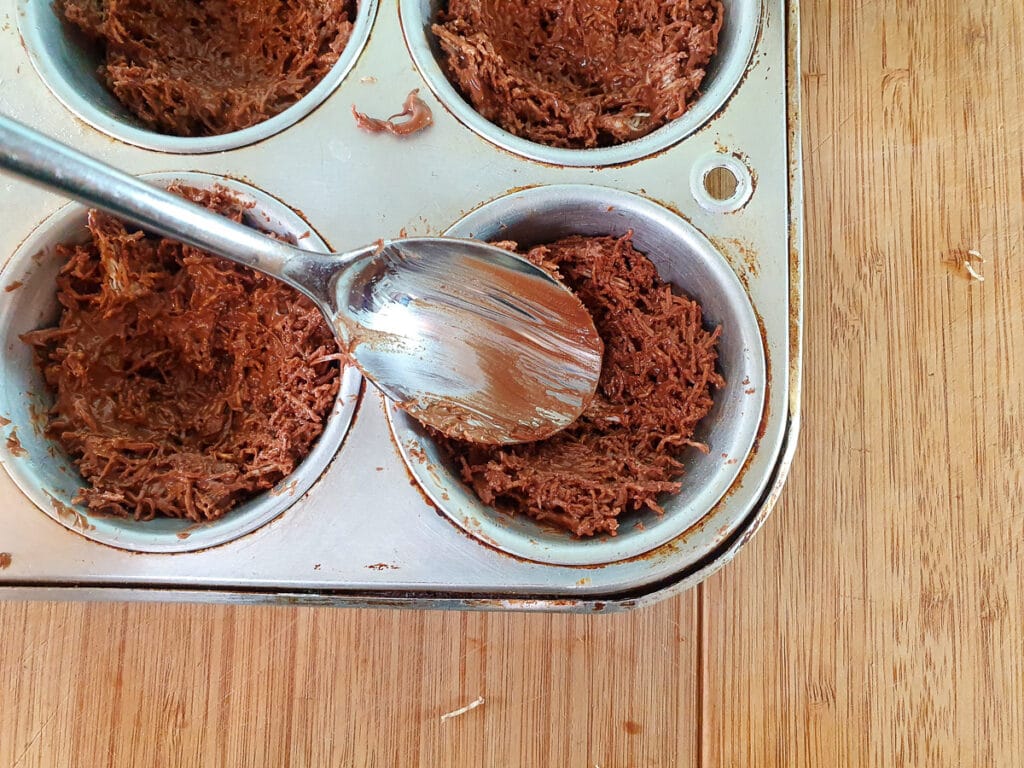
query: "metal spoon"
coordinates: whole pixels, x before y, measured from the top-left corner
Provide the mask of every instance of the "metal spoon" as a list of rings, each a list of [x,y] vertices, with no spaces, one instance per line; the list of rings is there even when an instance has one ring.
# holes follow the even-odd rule
[[[337,254],[315,254],[275,240],[117,170],[14,121],[0,115],[0,167],[30,181],[137,224],[145,230],[178,240],[279,278],[314,300],[330,323],[340,343],[367,378],[415,418],[451,436],[486,443],[510,443],[545,438],[574,421],[593,396],[600,371],[603,346],[588,312],[574,295],[540,269],[514,254],[477,241],[448,238],[407,238],[392,240]]]

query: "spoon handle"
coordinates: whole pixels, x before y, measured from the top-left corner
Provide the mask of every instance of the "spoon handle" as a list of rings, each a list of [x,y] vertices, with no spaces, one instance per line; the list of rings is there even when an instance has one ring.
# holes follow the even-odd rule
[[[277,277],[304,291],[309,291],[294,280],[295,264],[286,270],[287,263],[305,252],[263,235],[256,231],[116,169],[0,114],[0,167],[34,183],[134,223],[147,231],[169,237]]]

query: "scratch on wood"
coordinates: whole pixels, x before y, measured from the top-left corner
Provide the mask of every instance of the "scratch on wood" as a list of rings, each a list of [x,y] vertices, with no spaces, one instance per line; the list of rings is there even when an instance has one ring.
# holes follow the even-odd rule
[[[485,700],[483,696],[480,696],[464,706],[450,712],[440,715],[440,721],[442,723],[467,713],[483,704]]]
[[[984,282],[985,278],[978,270],[985,261],[980,252],[974,249],[963,250],[958,249],[951,252],[943,258],[943,262],[954,272],[971,281]]]
[[[37,730],[14,763],[12,768],[16,768],[23,760],[31,748],[54,719],[63,707],[74,694],[76,690],[72,689],[63,698],[54,708],[47,719]]]

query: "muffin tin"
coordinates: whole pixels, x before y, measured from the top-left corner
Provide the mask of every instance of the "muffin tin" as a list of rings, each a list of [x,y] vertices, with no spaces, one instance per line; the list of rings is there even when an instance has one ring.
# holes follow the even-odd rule
[[[11,562],[0,574],[0,597],[167,599],[595,611],[631,608],[694,585],[732,558],[768,516],[788,470],[799,422],[802,244],[795,2],[726,0],[728,35],[701,98],[685,117],[636,142],[605,150],[554,150],[517,139],[478,118],[442,78],[425,32],[433,4],[419,0],[363,4],[351,45],[326,81],[282,116],[203,146],[132,134],[91,79],[89,59],[74,51],[44,15],[50,2],[5,0],[0,7],[0,85],[5,113],[133,173],[208,185],[210,173],[256,203],[254,215],[310,248],[344,249],[399,233],[516,237],[528,245],[572,233],[617,234],[631,228],[664,277],[703,303],[709,322],[723,322],[721,368],[729,383],[697,435],[712,447],[708,456],[687,456],[686,490],[666,504],[666,516],[631,516],[616,536],[585,541],[486,509],[462,486],[415,424],[347,373],[341,397],[315,453],[279,488],[210,526],[166,521],[139,523],[89,516],[71,506],[74,470],[39,433],[40,381],[17,334],[45,323],[56,310],[48,289],[57,268],[48,247],[81,237],[83,209],[0,174],[5,227],[0,228],[0,340],[3,344],[0,435],[0,548]],[[403,139],[359,132],[350,113],[353,104],[372,115],[392,115],[414,87],[435,113],[433,127]],[[717,167],[735,174],[735,191],[717,196],[706,181]],[[61,86],[53,85],[55,59],[64,69]],[[53,94],[90,124],[78,123]]]

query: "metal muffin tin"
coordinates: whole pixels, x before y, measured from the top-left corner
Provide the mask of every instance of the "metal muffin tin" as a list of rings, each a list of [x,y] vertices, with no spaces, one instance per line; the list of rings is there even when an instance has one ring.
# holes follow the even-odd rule
[[[242,180],[296,210],[334,251],[396,234],[484,231],[487,214],[531,194],[569,210],[590,198],[609,199],[612,211],[637,194],[641,207],[678,224],[706,251],[724,258],[753,308],[764,351],[763,393],[754,385],[759,416],[751,441],[730,432],[727,451],[711,440],[714,475],[731,478],[727,489],[706,490],[703,504],[670,509],[665,521],[680,523],[682,532],[644,554],[617,552],[599,565],[555,564],[504,553],[469,525],[469,534],[429,502],[400,455],[412,425],[389,430],[387,405],[372,387],[366,388],[344,443],[322,475],[304,467],[283,485],[288,508],[244,535],[197,551],[163,554],[133,552],[87,539],[80,528],[57,523],[19,490],[9,474],[19,475],[10,449],[1,457],[10,473],[0,473],[0,552],[11,555],[0,575],[0,596],[18,597],[259,602],[595,611],[621,609],[647,603],[697,583],[731,559],[766,519],[782,487],[792,457],[799,420],[802,245],[796,2],[726,0],[727,22],[741,20],[733,40],[751,40],[752,54],[729,54],[692,114],[658,132],[658,142],[558,156],[534,145],[523,147],[478,124],[432,74],[425,59],[423,3],[401,1],[380,6],[366,45],[348,76],[313,113],[255,144],[215,154],[187,155],[152,152],[116,140],[72,118],[33,70],[16,28],[29,48],[41,35],[26,8],[40,0],[4,0],[0,10],[0,110],[134,173],[201,171]],[[19,250],[60,241],[62,215],[46,220],[64,201],[0,175],[0,265]],[[351,116],[351,105],[375,115],[392,115],[412,88],[419,88],[435,117],[433,127],[405,139],[359,132]],[[28,304],[17,295],[31,283],[9,278],[25,267],[23,255],[4,265],[0,286],[0,318],[14,306],[22,324]],[[24,362],[4,338],[3,403],[24,395]],[[707,193],[705,176],[720,165],[737,174],[737,190],[724,202]],[[115,136],[121,123],[103,116],[89,122]],[[313,483],[308,491],[287,496],[294,479]],[[0,444],[9,439],[13,423],[0,427]],[[565,536],[555,546],[563,551],[578,543]],[[511,213],[486,226],[512,223]],[[565,213],[565,227],[581,220]]]

